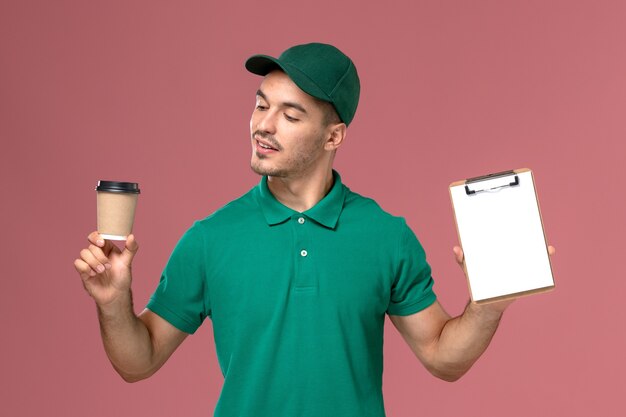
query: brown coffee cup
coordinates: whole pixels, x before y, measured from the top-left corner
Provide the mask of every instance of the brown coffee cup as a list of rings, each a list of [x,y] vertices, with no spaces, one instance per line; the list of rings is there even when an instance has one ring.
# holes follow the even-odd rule
[[[97,229],[99,233],[104,239],[117,240],[126,240],[128,235],[132,233],[132,230],[137,202],[140,191],[137,183],[108,181],[100,180],[96,188],[97,194]]]

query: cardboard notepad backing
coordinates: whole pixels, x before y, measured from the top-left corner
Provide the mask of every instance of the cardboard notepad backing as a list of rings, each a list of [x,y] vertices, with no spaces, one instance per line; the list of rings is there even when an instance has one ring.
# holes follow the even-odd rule
[[[455,182],[450,185],[450,191],[460,243],[464,253],[466,274],[472,300],[477,303],[486,303],[551,290],[555,287],[538,201],[531,170],[524,168]]]

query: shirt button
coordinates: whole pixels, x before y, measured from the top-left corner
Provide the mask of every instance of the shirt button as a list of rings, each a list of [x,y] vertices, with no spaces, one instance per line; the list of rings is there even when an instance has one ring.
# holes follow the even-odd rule
[[[300,253],[302,257],[306,257],[308,253],[306,250],[302,250]]]
[[[298,222],[299,224],[303,224],[305,221],[306,220],[302,217],[300,217],[299,219],[298,217]]]

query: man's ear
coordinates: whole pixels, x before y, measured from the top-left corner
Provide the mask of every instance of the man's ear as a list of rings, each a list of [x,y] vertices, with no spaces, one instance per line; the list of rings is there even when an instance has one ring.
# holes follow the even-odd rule
[[[336,150],[342,143],[346,136],[347,132],[347,127],[345,123],[335,123],[327,126],[328,136],[324,148],[325,150],[330,151]]]

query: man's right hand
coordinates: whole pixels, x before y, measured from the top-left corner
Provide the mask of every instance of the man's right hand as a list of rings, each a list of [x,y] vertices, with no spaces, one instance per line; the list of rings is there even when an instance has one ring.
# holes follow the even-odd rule
[[[130,289],[132,280],[131,267],[132,261],[139,248],[133,234],[129,235],[123,249],[118,248],[113,242],[105,240],[95,231],[88,236],[89,246],[80,252],[80,258],[75,260],[74,264],[81,277],[85,289],[98,305],[98,315],[104,347],[114,368],[127,382],[134,382],[148,377],[158,370],[188,335],[146,308],[138,317],[134,314]]]
[[[80,276],[86,290],[99,306],[103,307],[128,296],[130,289],[132,277],[131,270],[132,261],[138,250],[138,245],[133,234],[129,235],[126,241],[124,249],[120,250],[113,242],[104,239],[95,231],[88,235],[89,246],[80,252],[80,258],[75,260],[74,265]]]

